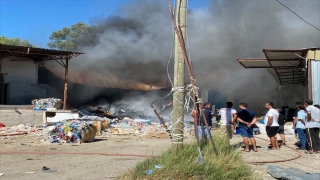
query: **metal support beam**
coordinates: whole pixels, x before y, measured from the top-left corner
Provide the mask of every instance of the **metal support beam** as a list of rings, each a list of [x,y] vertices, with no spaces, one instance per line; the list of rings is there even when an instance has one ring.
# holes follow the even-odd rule
[[[312,97],[312,71],[311,64],[311,60],[308,60],[308,91],[309,99],[312,99],[313,95]]]
[[[65,76],[64,91],[64,99],[63,106],[63,110],[66,110],[67,104],[67,100],[68,84],[68,66],[70,57],[68,55],[65,60],[66,61],[65,66]]]

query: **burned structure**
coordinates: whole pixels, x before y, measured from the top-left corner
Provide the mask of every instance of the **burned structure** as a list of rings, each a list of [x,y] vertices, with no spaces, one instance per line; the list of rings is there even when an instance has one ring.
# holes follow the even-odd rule
[[[263,54],[264,52],[266,58],[244,59],[239,59],[237,60],[243,67],[248,68],[265,68],[272,75],[279,86],[280,100],[282,104],[293,104],[298,101],[304,102],[302,101],[307,98],[313,99],[315,104],[320,104],[320,78],[319,80],[320,74],[319,70],[320,68],[320,48],[307,48],[305,49],[295,49],[291,50],[281,49],[263,49]]]
[[[38,84],[38,71],[42,66],[44,61],[55,61],[61,65],[64,69],[64,87],[63,108],[66,109],[67,100],[68,82],[68,72],[69,60],[79,55],[85,53],[77,52],[65,51],[46,49],[32,47],[16,46],[10,45],[0,44],[0,81],[1,86],[0,91],[1,93],[0,104],[17,105],[31,104],[31,101],[34,99],[47,97],[47,88],[46,84]]]

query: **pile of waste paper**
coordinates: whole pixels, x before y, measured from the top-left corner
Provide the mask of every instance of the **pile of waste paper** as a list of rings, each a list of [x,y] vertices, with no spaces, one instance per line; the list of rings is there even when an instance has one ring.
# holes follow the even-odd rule
[[[68,121],[64,121],[56,123],[52,126],[48,127],[49,142],[54,143],[71,143],[84,142],[94,140],[94,138],[97,132],[96,124],[95,123],[90,121],[74,120],[66,120]]]
[[[53,98],[48,98],[44,99],[36,99],[32,101],[32,109],[35,110],[47,110],[51,108],[60,109],[61,109],[61,105],[62,107],[63,101],[61,99]]]

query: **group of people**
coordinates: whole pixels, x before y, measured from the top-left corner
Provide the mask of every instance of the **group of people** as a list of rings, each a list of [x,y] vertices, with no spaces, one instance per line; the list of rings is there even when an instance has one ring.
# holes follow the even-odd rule
[[[303,150],[309,150],[305,152],[309,154],[320,153],[320,139],[319,135],[320,131],[320,106],[318,105],[313,105],[313,101],[309,99],[307,99],[304,103],[298,102],[296,104],[297,111],[295,113],[293,118],[294,120],[292,129],[293,128],[298,135],[300,142],[300,147],[296,149]]]
[[[313,100],[308,99],[303,103],[297,101],[296,106],[297,110],[293,117],[294,121],[293,124],[293,128],[299,137],[301,146],[297,150],[309,150],[305,153],[311,154],[316,153],[320,153],[320,139],[319,135],[320,127],[320,107],[317,105],[313,105]],[[232,127],[236,123],[238,123],[238,127],[243,138],[244,148],[244,152],[250,152],[249,146],[249,142],[251,143],[253,151],[257,152],[256,142],[254,136],[253,127],[257,120],[255,112],[249,109],[247,103],[243,102],[239,104],[239,111],[233,109],[233,102],[227,102],[225,108],[221,108],[216,116],[218,116],[220,120],[220,126],[219,131],[229,139],[231,139],[234,131]],[[265,107],[268,111],[265,116],[264,121],[267,135],[270,139],[271,146],[270,150],[279,150],[279,145],[277,139],[277,134],[279,134],[281,138],[281,145],[285,145],[284,125],[288,116],[286,112],[282,114],[283,110],[279,108],[275,108],[273,102],[266,102]],[[210,103],[207,102],[203,104],[203,110],[204,116],[203,116],[198,117],[194,110],[191,114],[195,119],[195,122],[198,126],[197,130],[200,139],[204,133],[209,138],[209,134],[203,117],[207,120],[208,127],[210,132],[212,126],[212,122],[211,120],[214,114],[210,109]],[[203,127],[204,132],[202,132],[202,125]]]
[[[245,151],[249,153],[249,140],[253,147],[253,151],[257,152],[256,143],[253,134],[253,126],[257,120],[256,116],[254,111],[247,109],[247,103],[240,103],[239,108],[240,108],[239,112],[233,109],[233,102],[227,102],[226,107],[219,110],[218,116],[220,120],[219,122],[220,126],[219,130],[222,135],[226,136],[226,138],[231,139],[233,135],[233,126],[238,120],[239,124],[239,128],[245,145]],[[210,109],[210,103],[207,102],[203,104],[203,116],[198,116],[194,110],[190,115],[195,118],[195,122],[198,126],[197,130],[199,138],[201,139],[203,133],[209,138],[209,133],[206,127],[206,124],[203,117],[207,120],[208,127],[210,132],[212,126],[212,122],[211,120],[214,114]],[[203,127],[204,132],[202,130]]]

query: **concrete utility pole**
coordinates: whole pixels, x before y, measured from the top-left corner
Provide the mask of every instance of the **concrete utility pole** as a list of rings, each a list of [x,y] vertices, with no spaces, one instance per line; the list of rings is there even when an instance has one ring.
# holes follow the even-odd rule
[[[174,72],[174,84],[173,105],[173,124],[172,141],[172,145],[173,149],[177,150],[183,148],[183,133],[184,111],[184,79],[185,73],[184,75],[185,65],[184,60],[178,38],[175,33],[175,39]],[[185,39],[186,33],[186,15],[187,11],[186,10],[187,0],[176,0],[175,18],[177,26],[177,28],[180,28],[182,33],[183,39]]]

